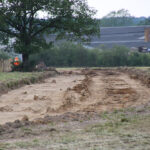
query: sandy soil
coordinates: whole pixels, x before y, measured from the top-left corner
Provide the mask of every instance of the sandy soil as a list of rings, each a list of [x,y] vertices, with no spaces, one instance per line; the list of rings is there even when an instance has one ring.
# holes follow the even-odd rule
[[[142,104],[146,104],[150,99],[150,89],[143,85],[138,81],[132,79],[126,74],[111,70],[88,70],[72,71],[68,71],[62,72],[59,76],[46,79],[44,83],[29,85],[9,92],[5,94],[0,97],[0,124],[2,124],[24,118],[26,116],[32,121],[43,117],[47,115],[51,115],[51,116],[63,114],[67,112],[81,112],[79,113],[88,112],[100,112],[129,107],[130,106],[137,106]]]

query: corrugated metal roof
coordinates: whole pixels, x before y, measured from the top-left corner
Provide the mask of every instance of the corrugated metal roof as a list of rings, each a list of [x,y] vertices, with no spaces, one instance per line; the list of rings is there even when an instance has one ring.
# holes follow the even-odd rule
[[[145,46],[150,47],[150,42],[145,42],[144,39],[144,32],[145,28],[150,28],[150,26],[130,26],[126,27],[102,27],[101,30],[101,36],[99,37],[94,37],[90,40],[92,41],[83,43],[91,46],[94,47],[99,47],[101,45],[105,45],[107,47],[113,47],[115,45],[123,45],[129,47],[134,47]]]

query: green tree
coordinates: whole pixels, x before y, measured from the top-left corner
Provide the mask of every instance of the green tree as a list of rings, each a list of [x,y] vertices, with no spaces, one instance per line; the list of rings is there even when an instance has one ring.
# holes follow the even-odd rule
[[[107,27],[112,26],[123,26],[132,25],[133,23],[132,17],[131,16],[129,12],[127,11],[129,10],[122,9],[121,10],[115,11],[113,11],[111,12],[101,19],[101,25],[104,26],[109,26]]]
[[[0,32],[3,36],[3,41],[5,42],[12,38],[16,38],[15,42],[13,46],[14,46],[16,52],[22,53],[23,57],[23,67],[28,60],[30,54],[38,52],[42,47],[46,46],[43,35],[46,31],[48,35],[56,33],[58,39],[64,37],[66,34],[69,39],[78,39],[85,40],[89,39],[91,35],[95,34],[99,34],[100,31],[98,22],[93,17],[96,11],[88,7],[86,0],[0,0]],[[38,16],[41,12],[48,15],[45,18],[41,19]]]
[[[150,25],[150,16],[148,19],[147,17],[144,21],[140,21],[139,25]]]

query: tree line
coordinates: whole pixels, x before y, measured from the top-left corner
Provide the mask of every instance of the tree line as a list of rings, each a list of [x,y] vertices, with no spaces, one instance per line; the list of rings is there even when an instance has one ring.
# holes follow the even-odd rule
[[[131,16],[131,15],[128,10],[122,9],[121,9],[117,11],[113,11],[109,13],[100,20],[99,19],[101,27],[110,27],[125,26],[131,26],[146,25],[150,25],[150,17],[146,18],[147,17],[137,17]]]
[[[29,60],[29,64],[28,69],[30,66],[30,68],[34,67],[37,63],[44,62],[47,66],[60,67],[107,67],[128,66],[150,66],[150,53],[131,52],[130,49],[123,46],[116,46],[110,49],[90,49],[86,48],[80,44],[75,44],[70,42],[66,42],[52,47],[46,50],[44,50],[37,54],[31,55],[30,54]]]

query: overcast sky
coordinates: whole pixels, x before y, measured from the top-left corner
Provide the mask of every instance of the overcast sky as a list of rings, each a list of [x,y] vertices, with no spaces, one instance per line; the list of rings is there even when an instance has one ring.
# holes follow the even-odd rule
[[[134,16],[138,17],[143,16],[147,17],[150,16],[150,0],[87,0],[90,7],[92,7],[96,9],[97,10],[98,10],[96,17],[100,18],[106,15],[110,12],[115,10],[115,11],[123,8],[130,11],[128,12],[133,16]]]

